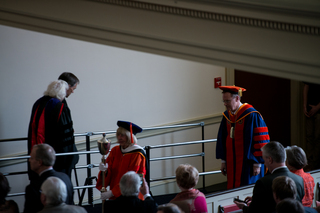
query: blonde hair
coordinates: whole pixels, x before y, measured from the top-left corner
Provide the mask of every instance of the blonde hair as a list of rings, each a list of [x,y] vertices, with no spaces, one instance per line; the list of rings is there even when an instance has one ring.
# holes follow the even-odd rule
[[[128,140],[127,141],[128,144],[131,144],[131,135],[130,131],[129,131],[126,129],[122,127],[120,127],[117,129],[117,133],[116,133],[117,135],[120,134],[126,135]],[[135,135],[133,134],[132,136],[133,140],[133,144],[137,144],[137,139]]]
[[[187,164],[181,164],[176,170],[176,178],[177,184],[181,187],[185,189],[189,189],[195,187],[198,182],[199,178],[199,173],[197,169],[191,165]]]
[[[69,88],[69,87],[68,83],[62,80],[58,80],[51,82],[48,86],[46,92],[45,90],[44,95],[59,99],[61,102],[66,96],[66,92]]]

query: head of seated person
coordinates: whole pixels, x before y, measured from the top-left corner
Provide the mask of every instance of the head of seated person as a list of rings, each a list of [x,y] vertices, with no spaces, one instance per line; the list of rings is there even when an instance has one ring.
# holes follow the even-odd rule
[[[184,213],[176,204],[170,203],[166,203],[168,204],[165,204],[158,206],[158,209],[157,213]]]
[[[129,171],[123,175],[120,181],[120,188],[122,196],[138,196],[140,188],[141,179],[139,175],[132,171]]]
[[[272,185],[273,196],[276,203],[278,203],[283,200],[287,198],[296,199],[297,193],[296,185],[292,178],[291,178],[287,176],[280,176],[278,177],[277,177],[273,180]]]
[[[53,177],[48,177],[43,183],[41,187],[41,201],[44,206],[55,206],[60,205],[60,204],[65,202],[67,198],[67,193],[66,184],[60,179],[56,177],[52,176]]]
[[[193,188],[197,185],[199,178],[199,173],[197,169],[191,165],[187,164],[181,164],[176,170],[176,178],[177,184],[182,191],[184,191],[189,190]]]
[[[6,198],[11,188],[9,185],[8,179],[0,172],[0,212],[11,212],[18,213],[19,211],[18,206],[16,202],[12,200],[6,200]]]
[[[286,198],[278,203],[276,207],[276,213],[304,213],[305,211],[303,207],[302,203],[295,199],[290,198]]]
[[[303,169],[307,164],[307,158],[305,153],[303,149],[297,146],[289,146],[291,147],[286,147],[286,156],[287,154],[286,164],[289,170],[292,171]]]

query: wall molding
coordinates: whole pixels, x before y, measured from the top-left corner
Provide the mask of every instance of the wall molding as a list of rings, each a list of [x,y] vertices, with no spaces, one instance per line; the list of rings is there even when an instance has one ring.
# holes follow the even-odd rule
[[[98,2],[137,9],[146,10],[154,12],[164,13],[174,15],[184,16],[194,18],[203,19],[211,21],[222,22],[226,23],[239,25],[260,28],[264,28],[270,30],[284,31],[293,33],[306,34],[311,35],[320,36],[320,27],[316,26],[299,24],[284,22],[262,19],[240,16],[218,13],[178,7],[163,5],[156,4],[152,3],[140,2],[128,0],[88,0]]]

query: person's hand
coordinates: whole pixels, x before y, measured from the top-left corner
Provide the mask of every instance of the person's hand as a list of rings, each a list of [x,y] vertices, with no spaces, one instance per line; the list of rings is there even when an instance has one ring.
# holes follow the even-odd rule
[[[143,178],[143,182],[140,188],[140,191],[143,195],[148,194],[149,194],[149,189],[148,184],[145,179],[146,178]]]
[[[100,162],[99,166],[99,170],[104,172],[105,171],[108,169],[108,163],[104,164],[103,162]]]
[[[221,163],[221,169],[220,169],[223,175],[226,176],[227,172],[226,174],[226,163]]]
[[[309,105],[311,108],[309,112],[308,113],[308,117],[311,117],[319,111],[319,109],[318,105]]]
[[[247,206],[247,204],[243,202],[234,201],[234,202],[238,207],[239,209],[243,209],[244,206]]]
[[[252,197],[251,196],[247,196],[244,201],[249,205],[251,203],[252,199]]]
[[[254,166],[253,167],[253,176],[256,176],[260,174],[261,168],[262,167]]]
[[[110,190],[106,192],[102,192],[101,195],[100,199],[103,200],[109,199],[109,198],[113,196],[113,194],[111,190]]]
[[[306,106],[305,105],[303,110],[306,117],[310,117]]]

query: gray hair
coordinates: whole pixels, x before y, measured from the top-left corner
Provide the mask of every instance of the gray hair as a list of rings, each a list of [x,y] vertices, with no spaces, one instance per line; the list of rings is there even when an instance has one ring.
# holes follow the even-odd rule
[[[183,212],[181,210],[176,204],[172,203],[166,203],[168,204],[163,204],[158,206],[158,211],[163,211],[165,213],[179,213]]]
[[[58,80],[51,82],[48,86],[47,90],[44,93],[44,95],[59,99],[61,102],[66,96],[66,92],[69,88],[69,86],[67,82],[62,80]]]
[[[54,149],[48,144],[37,144],[33,146],[33,148],[37,148],[36,150],[36,154],[35,158],[39,160],[42,160],[43,165],[48,166],[53,166],[55,162],[56,158],[55,154],[56,154]]]
[[[65,202],[67,197],[67,193],[66,184],[60,179],[56,177],[52,176],[50,177],[48,177],[43,183],[41,187],[41,193],[43,193],[46,197],[46,205],[51,205],[55,206]]]
[[[138,196],[140,187],[140,176],[133,171],[128,171],[130,172],[125,173],[120,180],[120,186],[121,194],[124,196]]]
[[[230,93],[232,98],[236,98],[238,95],[239,99],[240,100],[241,100],[241,96],[238,94],[232,93],[229,91],[222,91],[222,93]]]
[[[261,149],[263,153],[266,157],[270,157],[277,163],[284,163],[286,159],[286,153],[284,148],[281,143],[280,143],[276,141],[273,141],[266,144],[266,145],[261,148]]]
[[[304,168],[307,164],[307,158],[305,153],[303,149],[297,146],[291,146],[287,147],[286,146],[287,161],[288,164],[298,170]]]

